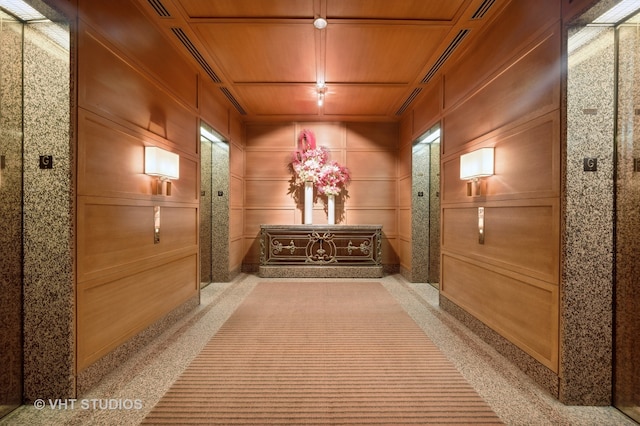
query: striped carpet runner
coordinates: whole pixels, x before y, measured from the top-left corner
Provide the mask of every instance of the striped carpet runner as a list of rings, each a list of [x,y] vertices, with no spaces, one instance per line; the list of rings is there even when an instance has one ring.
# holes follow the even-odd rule
[[[142,424],[219,424],[223,425],[328,424],[336,425],[411,424],[502,424],[497,416],[379,282],[260,282],[243,302],[148,415]]]

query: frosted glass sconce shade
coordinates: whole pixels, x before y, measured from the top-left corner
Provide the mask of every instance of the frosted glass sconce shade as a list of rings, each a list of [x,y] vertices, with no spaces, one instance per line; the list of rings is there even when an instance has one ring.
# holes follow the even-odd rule
[[[149,147],[145,147],[145,174],[158,177],[165,180],[172,179],[174,180],[179,179],[179,155],[162,149],[161,148],[148,146]]]
[[[480,178],[494,175],[494,148],[490,147],[488,148],[483,148],[461,155],[460,160],[460,180],[467,180],[466,190],[467,196],[480,196],[482,192]]]
[[[483,148],[464,154],[460,158],[460,180],[471,180],[483,177],[492,176],[494,173],[494,148]]]

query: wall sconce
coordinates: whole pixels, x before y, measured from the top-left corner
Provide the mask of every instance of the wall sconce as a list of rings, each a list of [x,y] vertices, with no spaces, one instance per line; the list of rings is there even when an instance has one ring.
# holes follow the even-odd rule
[[[179,179],[179,155],[157,147],[147,146],[145,149],[145,166],[144,173],[157,178],[156,184],[154,190],[154,195],[163,195],[162,191],[163,183],[166,182],[166,190],[165,195],[171,196],[171,179],[175,180]]]
[[[494,175],[494,147],[483,148],[464,154],[460,156],[460,180],[467,180],[467,196],[477,196],[481,195],[481,183],[480,178]]]

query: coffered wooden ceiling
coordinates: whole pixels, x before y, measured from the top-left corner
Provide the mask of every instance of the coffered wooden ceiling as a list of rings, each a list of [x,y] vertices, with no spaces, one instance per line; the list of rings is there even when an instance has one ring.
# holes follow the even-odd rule
[[[458,56],[470,41],[509,0],[137,0],[146,13],[221,91],[246,121],[283,120],[354,120],[387,121],[398,120],[411,103],[416,101],[424,87]],[[317,106],[317,81],[326,81],[326,94],[323,106]],[[316,17],[325,17],[329,25],[321,31],[312,24]]]

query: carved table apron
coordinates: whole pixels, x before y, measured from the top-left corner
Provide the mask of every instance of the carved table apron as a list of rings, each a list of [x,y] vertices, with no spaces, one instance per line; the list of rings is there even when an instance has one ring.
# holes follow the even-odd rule
[[[382,225],[261,225],[260,252],[260,277],[339,277],[370,278],[382,276]]]

